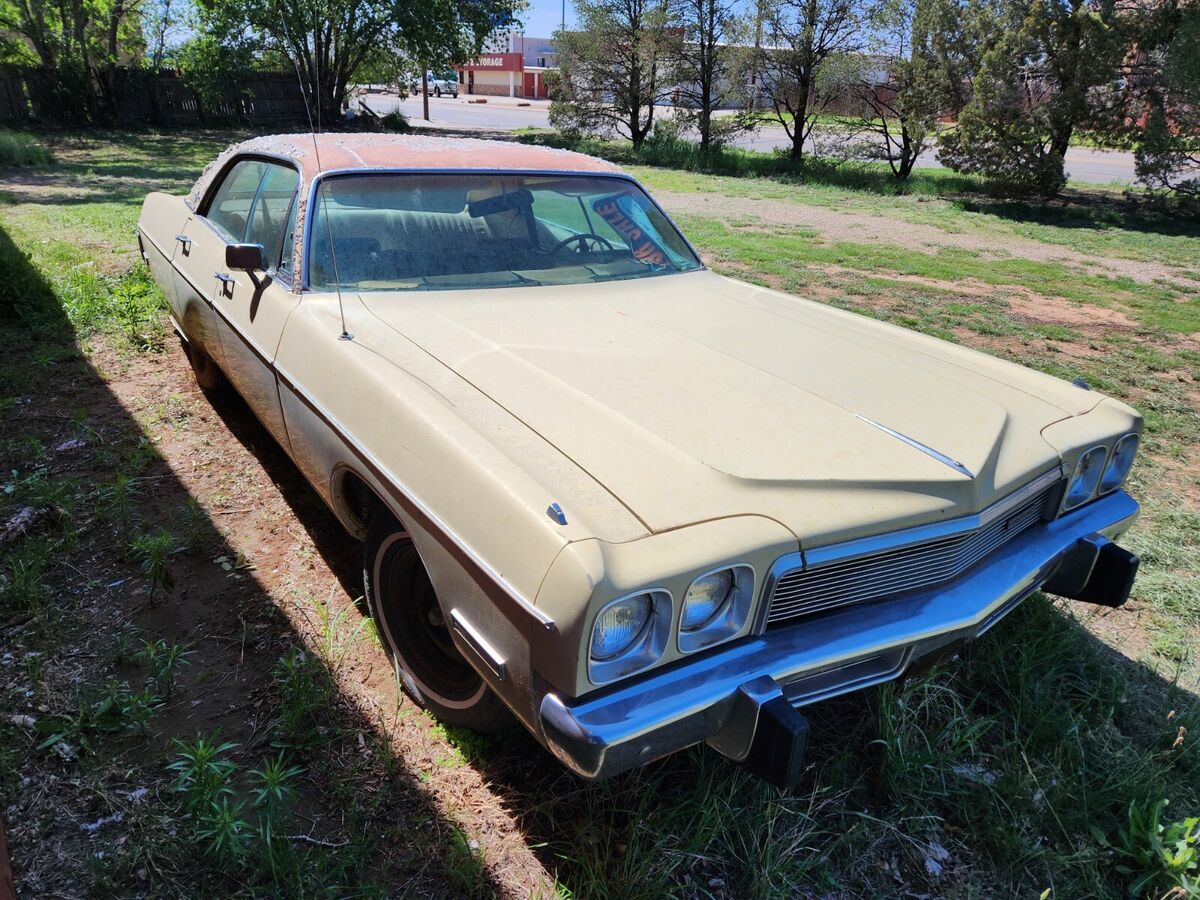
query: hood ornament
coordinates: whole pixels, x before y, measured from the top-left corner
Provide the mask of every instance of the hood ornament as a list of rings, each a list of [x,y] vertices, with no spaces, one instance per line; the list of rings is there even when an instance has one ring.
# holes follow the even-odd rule
[[[873,426],[949,467],[970,478],[975,478],[974,473],[960,462],[935,449],[928,446],[881,423],[857,413],[857,418]]]

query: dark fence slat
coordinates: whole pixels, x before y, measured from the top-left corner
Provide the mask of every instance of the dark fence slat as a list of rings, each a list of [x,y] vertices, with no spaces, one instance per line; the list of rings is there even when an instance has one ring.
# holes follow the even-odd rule
[[[38,123],[53,125],[116,124],[126,126],[216,124],[270,124],[305,120],[304,98],[293,74],[251,71],[228,81],[231,86],[206,102],[176,71],[154,72],[140,69],[118,68],[113,79],[113,97],[100,89],[100,84],[90,79],[91,96],[80,97],[80,89],[72,90],[62,72],[35,67],[1,66],[0,71],[0,124],[14,126]]]

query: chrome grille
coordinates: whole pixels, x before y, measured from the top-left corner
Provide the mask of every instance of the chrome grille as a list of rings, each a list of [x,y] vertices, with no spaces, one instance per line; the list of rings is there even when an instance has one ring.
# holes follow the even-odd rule
[[[1044,479],[1037,479],[1038,490],[1015,503],[1004,501],[992,508],[998,512],[978,517],[982,523],[945,536],[923,542],[785,572],[776,583],[770,602],[767,624],[772,625],[833,609],[927,587],[956,578],[1042,519],[1048,496],[1054,490],[1057,479],[1047,488]]]

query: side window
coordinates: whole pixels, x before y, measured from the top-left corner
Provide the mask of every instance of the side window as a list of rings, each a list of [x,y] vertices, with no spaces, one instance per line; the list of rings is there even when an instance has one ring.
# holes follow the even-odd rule
[[[293,274],[297,211],[294,199],[292,204],[289,208],[287,214],[287,221],[277,271],[291,278]]]
[[[228,240],[235,242],[242,241],[254,199],[267,164],[258,160],[244,160],[235,164],[228,172],[218,188],[206,213],[206,218],[226,235]]]
[[[269,264],[278,267],[283,246],[299,178],[298,173],[290,167],[267,163],[265,173],[251,209],[248,226],[245,233],[245,242],[262,244]]]

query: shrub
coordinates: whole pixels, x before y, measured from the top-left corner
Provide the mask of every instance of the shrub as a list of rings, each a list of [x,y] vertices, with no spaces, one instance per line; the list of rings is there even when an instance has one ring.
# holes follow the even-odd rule
[[[406,117],[400,111],[392,111],[383,116],[380,120],[380,126],[385,132],[406,133],[411,132],[411,127]]]
[[[28,166],[47,165],[53,162],[53,155],[31,136],[27,134],[5,130],[0,130],[0,166]]]

